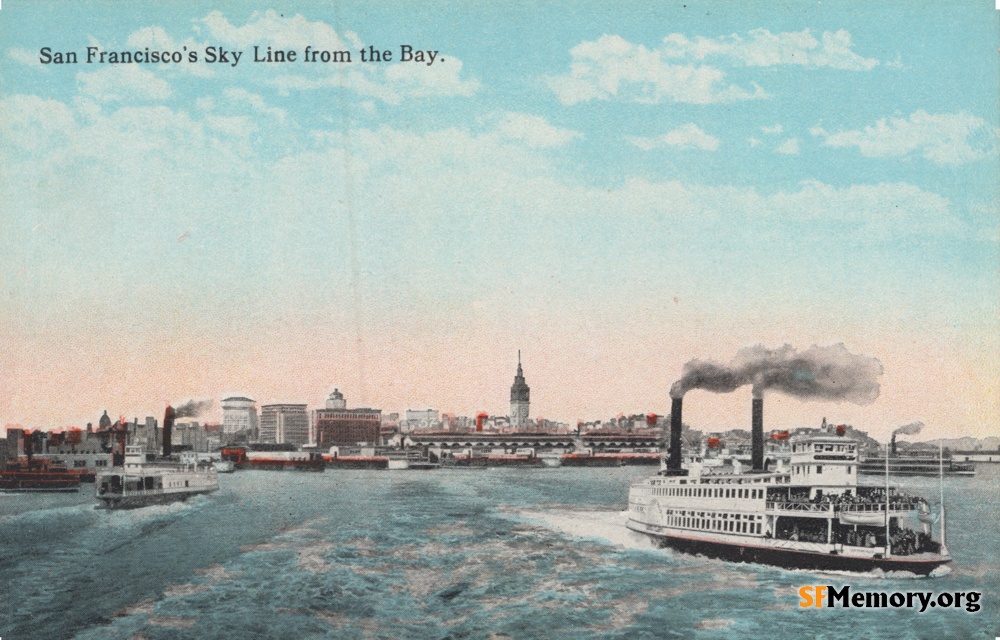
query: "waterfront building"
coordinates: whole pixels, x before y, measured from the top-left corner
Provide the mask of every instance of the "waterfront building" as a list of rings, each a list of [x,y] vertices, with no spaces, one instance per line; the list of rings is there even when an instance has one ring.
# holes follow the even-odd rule
[[[234,396],[224,399],[222,403],[223,415],[223,433],[227,435],[232,434],[246,434],[251,438],[255,437],[259,429],[258,415],[254,400],[246,397]]]
[[[381,443],[381,410],[368,408],[347,409],[343,395],[335,389],[327,401],[326,408],[313,410],[312,421],[312,443],[322,450],[334,446],[376,445]]]
[[[288,443],[300,446],[308,443],[310,439],[310,423],[306,404],[273,404],[262,406],[261,411],[259,441],[263,443]]]
[[[525,381],[520,360],[520,351],[518,351],[518,363],[517,372],[511,389],[510,400],[510,426],[516,430],[521,430],[528,427],[528,421],[530,402],[530,389]]]
[[[434,409],[407,409],[405,413],[405,420],[409,431],[416,430],[439,429],[441,426],[441,420],[438,410]]]

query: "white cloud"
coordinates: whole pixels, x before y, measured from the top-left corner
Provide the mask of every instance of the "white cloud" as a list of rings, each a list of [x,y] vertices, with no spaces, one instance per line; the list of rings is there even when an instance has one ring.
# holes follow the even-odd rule
[[[244,25],[238,27],[234,25],[219,11],[214,11],[196,23],[196,31],[201,32],[203,26],[207,33],[207,40],[249,51],[253,45],[265,47],[269,45],[276,49],[290,49],[303,50],[307,45],[317,48],[331,51],[352,50],[356,52],[362,45],[356,34],[350,31],[339,33],[326,23],[309,21],[301,15],[284,17],[274,10],[269,10],[262,12],[254,11]]]
[[[44,65],[41,63],[37,52],[33,52],[20,47],[13,47],[7,50],[7,54],[8,58],[25,65],[42,68],[47,68],[48,65]]]
[[[732,102],[767,97],[762,88],[755,85],[751,91],[725,82],[725,73],[713,67],[690,64],[673,64],[665,60],[662,51],[631,43],[616,35],[605,35],[595,41],[583,42],[571,49],[572,60],[569,75],[548,78],[548,85],[562,103],[568,105],[594,100],[607,100],[616,98],[648,103],[674,102],[699,104]]]
[[[703,60],[711,58],[723,58],[750,67],[761,67],[781,65],[797,65],[815,68],[826,67],[843,70],[862,71],[870,70],[880,63],[877,59],[865,58],[852,51],[853,43],[850,33],[844,29],[834,32],[824,31],[818,40],[808,28],[798,32],[788,32],[773,34],[768,29],[756,29],[749,32],[746,37],[736,34],[714,38],[697,37],[692,40],[677,32],[664,38],[662,50],[665,56],[671,58]]]
[[[42,153],[50,146],[63,143],[67,135],[75,129],[76,124],[72,109],[61,102],[32,95],[15,95],[0,99],[0,113],[5,114],[0,120],[0,139],[7,141],[11,148],[27,152]]]
[[[234,87],[228,87],[223,91],[223,95],[228,99],[235,102],[247,104],[259,113],[271,116],[284,123],[287,113],[284,109],[268,106],[263,98],[258,94],[250,92],[242,88]]]
[[[787,155],[795,155],[799,154],[800,150],[799,140],[796,138],[788,138],[782,142],[779,146],[775,148],[775,152]]]
[[[939,165],[957,165],[981,159],[996,154],[1000,137],[1000,129],[992,126],[983,119],[964,112],[952,114],[931,114],[919,109],[907,118],[897,117],[879,120],[874,126],[868,126],[861,130],[850,130],[831,133],[819,126],[809,130],[813,135],[824,139],[824,145],[841,148],[856,147],[865,157],[899,157],[917,154]]]
[[[849,233],[859,241],[884,241],[901,236],[969,236],[974,232],[955,216],[951,202],[940,195],[907,183],[861,184],[838,188],[815,180],[803,182],[794,190],[762,194],[753,188],[685,184],[677,181],[661,182],[629,180],[619,194],[626,201],[618,205],[637,213],[653,208],[686,220],[701,220],[711,224],[723,224],[727,220],[748,234],[754,226],[768,225],[793,228],[800,234],[811,232],[820,236],[834,229],[841,233]]]
[[[171,89],[167,82],[139,65],[127,64],[111,66],[92,72],[81,72],[76,75],[80,93],[94,98],[102,102],[141,100],[159,101],[170,97]]]
[[[631,43],[617,35],[604,35],[595,41],[585,41],[570,49],[571,59],[569,74],[548,78],[548,85],[562,103],[568,105],[594,100],[620,99],[651,103],[671,102],[701,104],[733,102],[767,97],[766,91],[754,84],[751,90],[727,83],[724,71],[704,63],[709,61],[745,67],[760,67],[787,65],[859,71],[869,70],[880,64],[878,60],[863,57],[853,52],[851,35],[847,31],[823,32],[818,39],[808,30],[773,34],[765,29],[756,29],[743,36],[736,34],[714,38],[697,37],[693,39],[677,32],[665,37],[660,46],[652,49]]]
[[[685,149],[699,149],[709,151],[714,151],[718,149],[720,142],[717,138],[708,134],[696,125],[692,123],[687,123],[659,137],[655,138],[632,137],[626,138],[635,146],[646,151],[665,146],[670,146]]]
[[[535,148],[545,148],[565,145],[574,139],[583,136],[580,132],[551,125],[545,118],[534,115],[510,112],[505,114],[497,124],[496,129],[507,138],[524,142],[527,146]]]
[[[164,106],[127,107],[81,119],[65,104],[30,96],[15,96],[0,103],[0,112],[18,115],[0,123],[0,174],[10,183],[52,180],[54,192],[65,186],[73,203],[88,201],[77,190],[99,193],[88,219],[98,225],[106,208],[125,205],[136,216],[175,208],[178,215],[208,207],[226,219],[243,220],[249,199],[262,211],[288,212],[290,229],[316,224],[345,205],[343,172],[349,164],[357,210],[391,226],[401,217],[467,220],[472,210],[483,220],[494,220],[498,242],[509,229],[510,216],[530,211],[534,219],[575,220],[591,226],[608,217],[670,220],[677,233],[700,239],[731,228],[743,233],[790,233],[820,239],[833,232],[866,242],[886,241],[902,236],[956,236],[987,239],[995,222],[963,223],[948,199],[908,183],[890,183],[836,187],[819,182],[806,182],[793,189],[763,193],[754,188],[629,179],[618,188],[592,187],[561,177],[542,147],[573,141],[577,134],[527,114],[502,114],[493,126],[478,134],[462,127],[417,133],[388,128],[320,131],[308,145],[294,145],[277,160],[256,153],[255,139],[261,135],[285,139],[285,133],[257,126],[252,117],[217,112],[176,111]],[[660,138],[656,143],[708,148],[714,139],[694,125],[685,125]],[[74,175],[73,185],[66,185],[62,175]],[[76,162],[83,173],[65,171]],[[247,183],[272,185],[247,190]],[[418,226],[430,233],[440,225]],[[227,201],[216,200],[224,191]]]
[[[748,137],[747,140],[748,145],[753,148],[758,146],[761,144],[761,140],[755,137]]]
[[[765,134],[772,135],[777,135],[782,134],[784,130],[782,124],[776,124],[772,126],[767,126],[761,127],[761,131]]]

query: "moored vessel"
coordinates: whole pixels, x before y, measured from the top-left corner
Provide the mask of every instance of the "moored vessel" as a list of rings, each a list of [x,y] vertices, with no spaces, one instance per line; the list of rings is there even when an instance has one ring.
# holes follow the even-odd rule
[[[322,472],[324,468],[324,458],[315,452],[293,451],[251,451],[246,453],[244,467],[248,469],[309,471]]]
[[[81,473],[68,470],[65,465],[47,460],[27,458],[8,461],[0,472],[0,492],[74,492],[78,490],[81,482]]]

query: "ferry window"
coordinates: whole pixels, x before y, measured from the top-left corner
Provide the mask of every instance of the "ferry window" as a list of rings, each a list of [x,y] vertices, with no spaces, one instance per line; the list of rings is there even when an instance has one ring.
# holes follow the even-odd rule
[[[816,469],[816,473],[818,474],[822,474],[823,470],[822,472],[823,468],[822,465],[817,465]]]
[[[815,444],[814,447],[814,451],[817,452],[821,452],[822,450],[822,445],[820,444]]]
[[[852,474],[852,466],[848,466],[847,469],[847,474],[850,475]]]

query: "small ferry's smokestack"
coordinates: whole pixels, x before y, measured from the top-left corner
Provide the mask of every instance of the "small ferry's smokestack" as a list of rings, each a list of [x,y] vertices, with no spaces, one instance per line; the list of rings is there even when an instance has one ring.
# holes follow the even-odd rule
[[[896,433],[893,433],[891,439],[891,454],[892,456],[896,456],[897,452],[896,437]]]
[[[169,457],[172,452],[172,438],[171,433],[175,418],[175,411],[173,407],[168,405],[165,410],[163,422],[163,457]]]
[[[671,414],[670,437],[670,449],[667,467],[667,472],[678,476],[682,470],[682,445],[681,441],[682,435],[682,398],[676,397],[672,399]]]
[[[756,472],[764,472],[764,458],[763,451],[764,447],[763,424],[763,398],[753,398],[752,403],[752,434],[751,445],[752,449],[751,454],[752,470]]]

